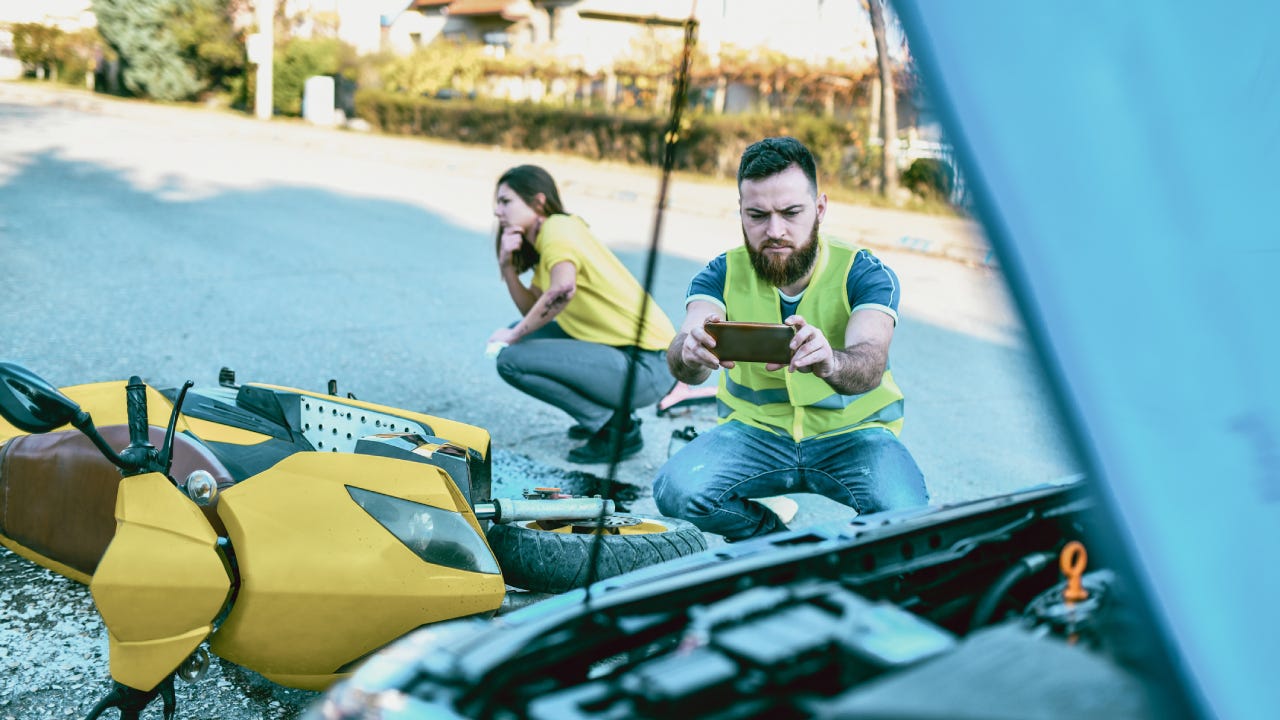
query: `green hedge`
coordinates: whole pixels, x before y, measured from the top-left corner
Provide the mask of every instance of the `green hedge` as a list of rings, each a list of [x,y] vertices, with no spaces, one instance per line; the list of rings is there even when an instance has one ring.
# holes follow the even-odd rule
[[[950,166],[939,160],[927,158],[921,158],[915,160],[907,170],[902,173],[901,181],[903,185],[917,195],[928,200],[946,201],[952,190],[952,171]]]
[[[504,103],[495,101],[439,100],[373,90],[359,90],[355,98],[355,114],[383,132],[431,137],[523,150],[561,152],[589,158],[657,166],[661,161],[667,119],[639,114],[617,114],[532,103]],[[726,177],[734,177],[741,153],[750,143],[765,136],[792,135],[806,144],[815,154],[823,183],[838,182],[852,187],[862,182],[864,160],[856,142],[858,135],[852,123],[811,116],[792,117],[687,115],[676,163],[677,169]]]

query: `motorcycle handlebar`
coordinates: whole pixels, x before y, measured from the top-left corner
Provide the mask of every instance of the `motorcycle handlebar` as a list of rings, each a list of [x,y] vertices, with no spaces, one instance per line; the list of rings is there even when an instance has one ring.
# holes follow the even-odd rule
[[[146,387],[141,378],[135,375],[131,377],[126,387],[127,403],[127,413],[131,446],[138,447],[149,445],[147,402],[146,397]]]
[[[154,471],[159,468],[157,463],[159,454],[149,440],[147,403],[146,398],[146,386],[138,376],[132,376],[126,387],[126,397],[130,443],[119,455],[124,464],[123,474],[130,475]]]

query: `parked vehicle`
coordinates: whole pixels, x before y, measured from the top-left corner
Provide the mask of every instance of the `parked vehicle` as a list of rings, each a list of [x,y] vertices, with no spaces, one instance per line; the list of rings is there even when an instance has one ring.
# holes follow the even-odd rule
[[[159,695],[167,718],[174,715],[173,678],[197,679],[213,653],[290,687],[321,689],[345,675],[364,657],[416,628],[452,618],[494,615],[503,605],[508,582],[544,593],[565,590],[588,581],[704,549],[702,534],[686,522],[616,513],[609,498],[570,498],[547,488],[536,498],[490,499],[489,433],[475,426],[335,395],[257,384],[238,385],[225,370],[218,387],[158,391],[137,378],[57,389],[19,365],[0,365],[0,456],[0,544],[35,562],[89,586],[107,628],[114,687],[89,715],[93,719],[112,706],[131,719]],[[590,563],[591,537],[599,531],[609,551],[604,563]]]

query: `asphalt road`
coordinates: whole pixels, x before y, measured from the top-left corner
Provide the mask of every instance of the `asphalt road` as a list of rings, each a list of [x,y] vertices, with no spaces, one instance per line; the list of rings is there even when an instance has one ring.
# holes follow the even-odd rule
[[[573,466],[565,462],[567,417],[506,387],[481,353],[490,331],[516,318],[492,260],[491,184],[505,167],[526,161],[544,164],[560,179],[567,208],[583,216],[640,276],[654,219],[655,172],[568,159],[319,129],[281,121],[265,124],[231,115],[102,99],[87,94],[0,83],[0,358],[22,363],[58,386],[120,379],[136,373],[155,386],[216,382],[219,367],[235,368],[239,379],[322,390],[329,379],[363,399],[442,415],[489,428],[499,463],[499,490],[512,493],[568,470],[606,474],[608,467]],[[911,237],[932,248],[973,246],[975,229],[966,223],[832,203],[825,231],[872,245],[900,275],[904,293],[892,364],[909,400],[904,440],[924,470],[935,504],[1005,492],[1071,474],[1076,470],[997,270],[895,249],[895,239]],[[106,678],[104,634],[84,590],[0,552],[0,719],[83,715]],[[678,323],[685,284],[702,263],[739,241],[733,184],[676,179],[664,223],[653,295]],[[188,717],[292,718],[310,695],[278,688],[238,668],[215,666],[212,677],[182,693]],[[663,418],[643,409],[646,451],[620,464],[615,477],[641,489],[633,510],[652,510],[647,485],[662,462],[672,429],[715,422],[705,404]],[[802,496],[797,525],[850,516],[847,508]]]

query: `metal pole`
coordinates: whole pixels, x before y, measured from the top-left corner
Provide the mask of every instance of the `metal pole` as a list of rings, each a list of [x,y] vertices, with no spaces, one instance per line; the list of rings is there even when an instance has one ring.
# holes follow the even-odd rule
[[[257,0],[257,20],[259,40],[255,98],[255,114],[258,119],[271,120],[273,110],[273,88],[274,8],[275,0]]]

